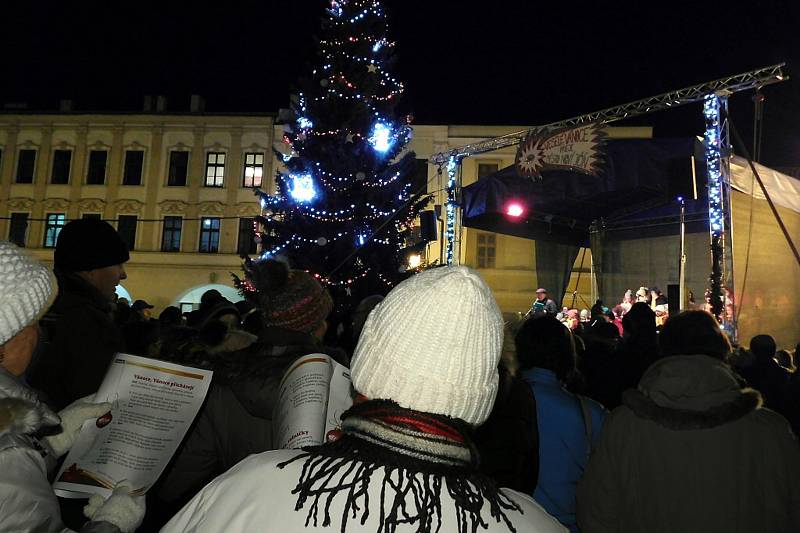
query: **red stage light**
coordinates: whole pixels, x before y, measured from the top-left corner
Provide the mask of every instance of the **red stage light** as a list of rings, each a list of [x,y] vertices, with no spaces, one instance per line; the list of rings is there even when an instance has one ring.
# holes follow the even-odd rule
[[[508,204],[507,203],[505,211],[506,215],[512,217],[517,218],[521,217],[524,213],[525,209],[523,205],[517,202],[512,202]]]

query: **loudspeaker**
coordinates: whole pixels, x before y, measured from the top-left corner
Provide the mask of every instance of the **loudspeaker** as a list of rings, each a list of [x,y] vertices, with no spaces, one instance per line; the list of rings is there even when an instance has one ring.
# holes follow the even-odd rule
[[[436,215],[435,211],[430,210],[420,211],[420,235],[422,239],[427,242],[430,241],[436,241],[438,238]]]
[[[667,296],[670,316],[673,316],[679,313],[682,309],[682,303],[680,300],[680,286],[677,284],[667,284]]]

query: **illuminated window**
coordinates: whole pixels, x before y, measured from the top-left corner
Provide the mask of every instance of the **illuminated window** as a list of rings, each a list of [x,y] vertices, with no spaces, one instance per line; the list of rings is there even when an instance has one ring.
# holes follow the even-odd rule
[[[496,246],[496,234],[479,233],[477,237],[477,263],[478,268],[495,268]]]
[[[207,154],[205,187],[222,187],[223,185],[224,170],[225,164],[225,153],[211,152]]]
[[[220,224],[220,218],[205,217],[201,219],[201,225],[199,249],[200,252],[211,253],[217,253],[219,248]]]
[[[66,213],[48,213],[46,216],[46,223],[43,247],[48,248],[55,248],[58,236],[66,221]]]
[[[262,183],[264,154],[258,153],[246,153],[245,156],[243,183],[242,187],[261,187]]]

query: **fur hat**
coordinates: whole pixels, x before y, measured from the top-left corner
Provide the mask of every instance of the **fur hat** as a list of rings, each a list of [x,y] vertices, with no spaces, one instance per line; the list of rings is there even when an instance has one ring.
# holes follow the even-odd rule
[[[249,264],[248,278],[258,292],[259,307],[263,308],[264,324],[268,327],[278,327],[306,333],[312,333],[318,330],[333,309],[333,302],[327,290],[315,279],[306,272],[298,270],[290,270],[284,262],[273,260],[260,261]]]
[[[77,219],[66,224],[61,230],[58,236],[54,255],[55,269],[65,272],[76,272],[93,270],[127,262],[130,258],[127,246],[118,233],[109,223],[98,219]]]
[[[16,246],[3,240],[0,244],[0,345],[4,344],[27,326],[34,322],[48,309],[56,295],[56,282],[53,273],[45,266],[28,255]]]
[[[434,268],[413,276],[396,286],[368,317],[354,354],[351,374],[355,390],[371,399],[392,400],[402,407],[418,411],[449,416],[476,425],[483,423],[493,407],[498,385],[497,367],[503,344],[503,319],[490,289],[474,270],[460,266]]]

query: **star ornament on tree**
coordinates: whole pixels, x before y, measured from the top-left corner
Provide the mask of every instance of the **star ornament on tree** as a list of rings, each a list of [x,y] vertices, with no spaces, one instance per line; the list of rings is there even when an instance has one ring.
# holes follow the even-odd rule
[[[372,73],[376,73],[377,71],[377,66],[374,64],[369,64],[367,67],[368,72]]]

